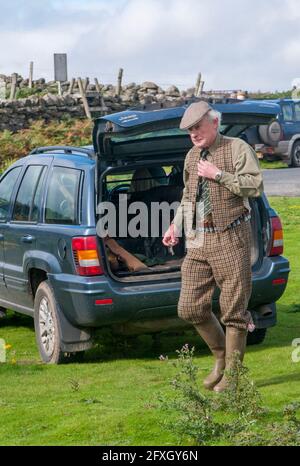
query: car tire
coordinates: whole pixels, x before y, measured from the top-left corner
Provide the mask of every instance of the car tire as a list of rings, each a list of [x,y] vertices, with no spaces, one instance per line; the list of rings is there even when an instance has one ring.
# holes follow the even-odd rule
[[[291,156],[291,166],[299,168],[300,166],[300,141],[298,141],[294,143]]]
[[[263,160],[269,162],[273,162],[275,160],[273,155],[267,154],[264,153],[263,156]]]
[[[48,281],[43,281],[39,286],[36,293],[34,303],[34,322],[36,339],[40,355],[43,361],[48,364],[58,364],[65,361],[65,354],[61,349],[61,340],[58,323],[58,305],[55,298],[54,293]]]
[[[247,345],[253,345],[262,343],[264,341],[267,331],[267,329],[265,328],[257,328],[252,332],[248,332],[247,337]]]

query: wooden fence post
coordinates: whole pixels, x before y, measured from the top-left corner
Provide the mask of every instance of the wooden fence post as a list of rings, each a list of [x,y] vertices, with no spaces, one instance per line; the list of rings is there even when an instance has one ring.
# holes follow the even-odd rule
[[[75,84],[75,78],[72,78],[70,82],[69,88],[68,90],[68,94],[72,94]]]
[[[201,73],[198,73],[198,74],[195,86],[195,96],[198,96],[199,89],[201,80]]]
[[[12,75],[11,85],[10,96],[9,100],[14,100],[16,96],[17,80],[17,75],[18,74],[14,73]]]
[[[121,67],[119,70],[118,76],[117,91],[116,93],[119,97],[120,93],[121,95],[122,85],[123,70]]]
[[[33,87],[33,61],[30,62],[29,77],[29,82],[28,86],[31,90]]]
[[[102,91],[101,91],[99,83],[97,78],[94,78],[96,89],[99,94],[100,95],[102,112],[106,112],[108,111],[108,107],[106,106]]]
[[[92,119],[90,110],[83,85],[81,77],[77,79],[78,83],[79,89],[82,99],[85,112],[86,116],[88,119]]]
[[[99,83],[97,78],[94,78],[95,86],[97,91],[101,96],[102,94]]]
[[[87,90],[87,88],[89,84],[89,79],[87,76],[82,82],[84,91],[86,92]]]
[[[197,96],[198,97],[199,95],[200,97],[203,91],[204,81],[200,81],[200,83],[196,97]]]

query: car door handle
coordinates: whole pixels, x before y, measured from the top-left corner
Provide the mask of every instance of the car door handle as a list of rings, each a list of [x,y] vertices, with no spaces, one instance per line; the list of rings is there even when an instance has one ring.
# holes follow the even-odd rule
[[[35,239],[34,236],[30,235],[26,235],[21,237],[21,242],[26,243],[32,243],[34,240]]]

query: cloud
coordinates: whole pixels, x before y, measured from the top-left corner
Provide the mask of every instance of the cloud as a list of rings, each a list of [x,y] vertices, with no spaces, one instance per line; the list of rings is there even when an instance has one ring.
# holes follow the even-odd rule
[[[115,82],[119,67],[124,67],[124,78],[126,82],[134,81],[153,80],[165,87],[173,83],[182,88],[193,86],[198,72],[202,72],[205,88],[263,90],[288,89],[294,77],[299,75],[297,61],[300,50],[300,34],[298,27],[300,12],[297,0],[270,0],[264,3],[257,0],[225,0],[127,0],[50,0],[45,3],[35,0],[13,0],[9,3],[1,0],[2,7],[0,19],[0,47],[1,63],[0,72],[27,74],[30,60],[34,60],[36,77],[43,76],[53,80],[53,52],[64,52],[68,53],[69,77],[86,76],[97,77],[103,82]]]

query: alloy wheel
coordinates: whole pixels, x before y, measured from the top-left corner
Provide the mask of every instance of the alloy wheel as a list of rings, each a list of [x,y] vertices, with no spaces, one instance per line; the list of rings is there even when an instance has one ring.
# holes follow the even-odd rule
[[[296,166],[300,167],[300,145],[297,145],[294,150],[294,162]]]
[[[51,356],[54,350],[55,336],[55,327],[52,312],[49,305],[47,298],[43,297],[40,302],[39,309],[39,326],[41,343],[45,352],[47,356]]]

